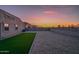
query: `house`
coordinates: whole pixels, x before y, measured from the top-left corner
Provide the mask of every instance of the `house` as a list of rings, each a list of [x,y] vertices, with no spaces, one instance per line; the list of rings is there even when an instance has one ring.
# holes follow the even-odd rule
[[[31,28],[31,24],[30,24],[26,22],[24,22],[25,29],[26,28],[28,28],[26,29]]]
[[[24,24],[21,20],[21,19],[5,11],[1,9],[0,10],[0,40],[1,40],[5,38],[13,36],[17,34],[21,33],[24,28]]]

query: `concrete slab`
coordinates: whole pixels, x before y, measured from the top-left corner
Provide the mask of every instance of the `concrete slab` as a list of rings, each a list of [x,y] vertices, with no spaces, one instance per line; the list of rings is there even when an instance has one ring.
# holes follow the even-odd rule
[[[75,53],[79,53],[79,38],[69,36],[63,35],[58,33],[58,34],[53,32],[47,31],[38,31],[33,43],[31,48],[29,54],[61,54],[65,53],[63,54],[68,53],[70,54]]]

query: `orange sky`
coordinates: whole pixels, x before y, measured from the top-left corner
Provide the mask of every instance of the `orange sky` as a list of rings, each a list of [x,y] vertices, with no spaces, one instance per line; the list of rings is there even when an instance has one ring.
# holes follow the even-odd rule
[[[61,25],[67,26],[73,24],[75,25],[79,23],[77,22],[75,22],[71,21],[73,22],[65,20],[61,18],[59,19],[52,19],[42,18],[38,17],[40,18],[35,18],[31,20],[26,21],[29,22],[31,24],[43,27],[49,27],[56,26],[60,24]]]
[[[73,19],[73,18],[78,18],[78,16],[67,16],[67,15],[64,15],[56,11],[44,11],[40,13],[42,15],[34,15],[29,17],[29,19],[27,20],[27,22],[33,25],[41,26],[41,27],[53,27],[53,26],[56,27],[57,25],[64,25],[64,26],[68,26],[68,25],[74,24],[74,25],[78,24],[79,22],[74,21],[70,20],[70,19]],[[69,20],[68,20],[69,19]]]

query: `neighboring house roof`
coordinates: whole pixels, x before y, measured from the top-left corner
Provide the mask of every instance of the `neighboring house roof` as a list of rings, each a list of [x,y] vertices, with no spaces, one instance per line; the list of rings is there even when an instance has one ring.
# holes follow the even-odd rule
[[[33,25],[27,22],[23,22],[25,25],[31,26]]]

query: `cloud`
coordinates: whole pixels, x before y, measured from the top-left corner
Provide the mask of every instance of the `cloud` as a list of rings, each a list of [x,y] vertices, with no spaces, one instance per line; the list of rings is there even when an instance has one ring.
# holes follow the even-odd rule
[[[46,10],[48,11],[43,11],[43,14],[50,15],[54,15],[59,14],[57,12],[53,11]]]

